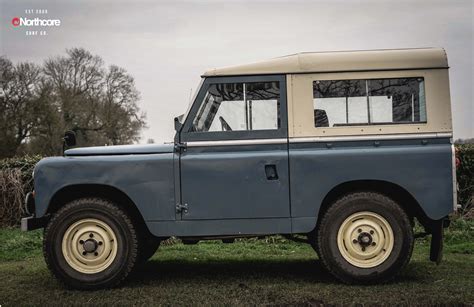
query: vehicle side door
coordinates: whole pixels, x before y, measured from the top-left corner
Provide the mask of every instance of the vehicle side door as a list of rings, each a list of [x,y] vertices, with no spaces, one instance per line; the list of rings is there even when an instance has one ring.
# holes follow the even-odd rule
[[[252,76],[250,77],[215,77],[206,79],[186,120],[181,131],[180,140],[185,146],[180,155],[180,172],[181,204],[187,206],[182,211],[182,220],[239,220],[258,219],[281,220],[274,226],[264,226],[278,228],[275,232],[286,232],[281,228],[290,229],[288,150],[287,109],[286,96],[286,76]],[[246,230],[234,223],[237,232],[246,232]]]

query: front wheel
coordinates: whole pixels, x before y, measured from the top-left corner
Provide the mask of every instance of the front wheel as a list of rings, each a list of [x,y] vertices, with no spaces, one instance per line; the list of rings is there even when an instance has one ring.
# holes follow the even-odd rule
[[[49,268],[56,277],[69,287],[80,289],[97,289],[115,286],[125,279],[135,265],[137,258],[137,235],[134,226],[128,216],[119,208],[108,201],[96,198],[84,198],[70,202],[54,214],[45,230],[44,236],[43,249],[46,262]]]
[[[321,260],[326,269],[341,281],[348,283],[370,283],[387,281],[398,273],[408,262],[412,254],[414,240],[412,227],[409,218],[400,206],[391,199],[378,193],[368,192],[360,192],[347,195],[333,203],[324,215],[318,228],[317,237],[317,243]]]

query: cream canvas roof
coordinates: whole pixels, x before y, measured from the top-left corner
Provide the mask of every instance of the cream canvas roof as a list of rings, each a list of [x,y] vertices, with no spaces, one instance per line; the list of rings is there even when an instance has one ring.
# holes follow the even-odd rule
[[[281,57],[250,64],[214,69],[205,72],[203,76],[255,75],[258,74],[264,74],[326,72],[347,71],[388,70],[415,69],[434,68],[448,68],[447,56],[444,49],[440,48],[420,48],[416,49],[369,50],[361,51],[314,52],[300,53]]]

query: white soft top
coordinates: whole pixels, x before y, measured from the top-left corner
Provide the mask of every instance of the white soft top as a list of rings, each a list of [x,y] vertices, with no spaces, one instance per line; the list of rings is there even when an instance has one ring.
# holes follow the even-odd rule
[[[338,72],[388,70],[422,69],[443,68],[448,68],[448,63],[445,50],[441,48],[419,48],[415,49],[368,50],[360,51],[313,52],[300,53],[276,58],[255,63],[222,68],[218,68],[210,70],[204,73],[203,76],[217,76],[271,74],[305,73],[324,72]]]

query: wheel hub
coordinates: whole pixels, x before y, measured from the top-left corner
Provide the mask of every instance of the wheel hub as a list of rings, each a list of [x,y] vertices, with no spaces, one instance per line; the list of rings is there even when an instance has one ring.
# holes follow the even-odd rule
[[[358,243],[359,244],[364,247],[366,247],[372,244],[373,240],[372,236],[368,233],[366,232],[360,233],[357,239]]]
[[[87,239],[83,244],[84,251],[88,252],[86,253],[91,253],[96,251],[98,246],[98,242],[96,240],[92,239]]]

